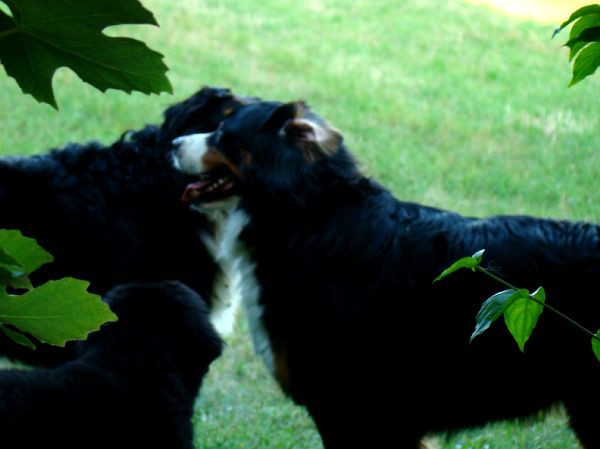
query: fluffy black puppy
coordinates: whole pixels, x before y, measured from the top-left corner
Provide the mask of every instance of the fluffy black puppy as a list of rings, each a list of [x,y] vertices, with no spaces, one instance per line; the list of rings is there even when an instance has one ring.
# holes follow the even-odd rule
[[[96,448],[159,448],[186,449],[193,447],[192,417],[195,398],[210,364],[220,354],[222,343],[208,320],[208,310],[202,299],[192,290],[177,282],[166,282],[154,284],[129,284],[112,289],[105,299],[119,318],[118,322],[107,325],[77,346],[77,358],[56,368],[28,370],[0,370],[0,446],[4,449],[28,449],[42,447],[54,447],[67,449]]]
[[[497,324],[469,345],[476,314],[484,299],[498,290],[498,285],[481,275],[465,271],[432,286],[432,280],[454,261],[485,247],[487,260],[515,285],[533,289],[543,284],[549,302],[594,330],[600,328],[600,302],[597,297],[597,284],[600,277],[600,227],[593,224],[549,220],[520,216],[506,216],[478,219],[398,200],[377,183],[363,176],[343,144],[341,134],[301,103],[263,102],[240,107],[210,135],[190,136],[179,141],[178,156],[182,170],[200,174],[200,181],[189,185],[184,196],[197,208],[205,208],[228,195],[239,195],[249,223],[241,236],[250,252],[260,290],[261,319],[255,329],[266,331],[271,353],[266,358],[283,389],[310,410],[327,448],[416,448],[424,433],[480,425],[493,420],[530,415],[557,402],[565,403],[573,427],[585,449],[599,449],[600,365],[591,352],[589,339],[547,312],[542,316],[524,354],[519,351],[503,325]],[[193,165],[189,155],[197,155]]]
[[[148,282],[175,279],[184,282],[205,298],[210,299],[217,268],[199,237],[199,231],[206,228],[204,216],[191,213],[180,201],[185,178],[172,168],[170,153],[173,139],[181,135],[214,130],[232,107],[244,100],[234,96],[229,90],[206,87],[188,99],[167,109],[162,126],[147,126],[139,131],[128,133],[108,147],[93,142],[84,145],[74,144],[37,156],[22,158],[15,157],[0,159],[0,228],[15,228],[34,238],[55,257],[55,262],[41,268],[32,276],[35,283],[70,276],[91,281],[91,291],[102,294],[115,285],[128,282]],[[68,352],[44,348],[35,352],[18,348],[4,338],[0,342],[0,352],[37,364],[55,364]]]

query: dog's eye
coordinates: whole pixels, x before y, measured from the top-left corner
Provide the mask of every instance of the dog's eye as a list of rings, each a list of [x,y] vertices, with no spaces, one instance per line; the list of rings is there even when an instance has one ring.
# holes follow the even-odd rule
[[[235,150],[238,145],[237,144],[238,142],[236,138],[230,134],[222,132],[221,132],[219,136],[219,139],[217,144],[220,149],[227,151],[231,151]]]

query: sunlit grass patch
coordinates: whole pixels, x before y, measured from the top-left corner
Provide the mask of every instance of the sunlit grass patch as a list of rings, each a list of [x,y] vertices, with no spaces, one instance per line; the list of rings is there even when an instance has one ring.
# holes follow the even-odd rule
[[[553,23],[558,25],[568,18],[572,12],[581,7],[589,4],[596,3],[592,0],[466,0],[472,3],[488,5],[499,11],[514,17],[532,20],[543,23]]]

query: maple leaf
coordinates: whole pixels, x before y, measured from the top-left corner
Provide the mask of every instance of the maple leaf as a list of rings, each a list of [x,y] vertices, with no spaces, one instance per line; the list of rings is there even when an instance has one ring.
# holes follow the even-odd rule
[[[134,90],[146,93],[172,92],[172,87],[166,75],[168,68],[163,61],[163,55],[149,48],[142,42],[131,38],[106,36],[103,31],[106,27],[124,24],[145,24],[158,25],[153,15],[136,0],[1,0],[9,7],[11,15],[0,9],[0,61],[4,66],[7,74],[15,79],[23,91],[30,94],[39,101],[57,107],[52,87],[52,77],[59,67],[69,67],[84,81],[103,91],[112,88],[129,93]]]

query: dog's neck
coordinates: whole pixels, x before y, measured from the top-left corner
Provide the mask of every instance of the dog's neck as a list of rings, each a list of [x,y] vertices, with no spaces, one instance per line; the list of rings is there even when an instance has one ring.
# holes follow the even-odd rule
[[[240,287],[241,279],[240,266],[246,257],[246,251],[244,246],[237,238],[248,222],[248,217],[243,211],[237,210],[233,204],[230,208],[218,208],[203,211],[211,226],[209,231],[201,231],[200,238],[220,269],[215,278],[212,289],[211,306],[211,321],[220,334],[227,335],[231,333],[233,329],[241,297]]]
[[[212,226],[212,232],[202,232],[201,238],[220,269],[213,285],[211,304],[211,321],[221,335],[228,335],[233,331],[240,302],[244,305],[256,353],[262,357],[268,368],[272,369],[273,365],[270,342],[262,321],[263,309],[259,302],[260,294],[260,287],[255,277],[255,263],[251,258],[244,243],[239,237],[249,223],[249,217],[243,209],[237,207],[237,203],[232,203],[229,208],[215,209],[204,212]]]

